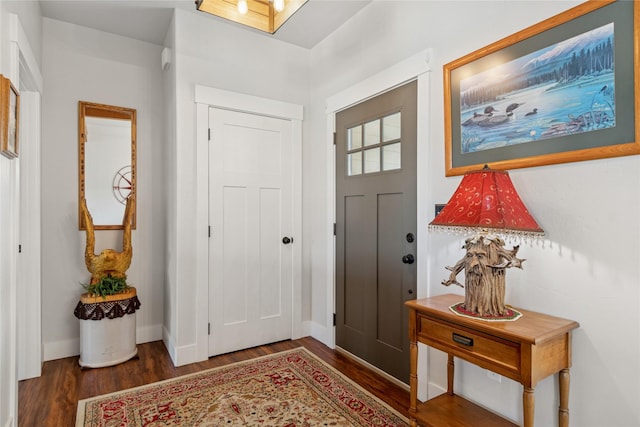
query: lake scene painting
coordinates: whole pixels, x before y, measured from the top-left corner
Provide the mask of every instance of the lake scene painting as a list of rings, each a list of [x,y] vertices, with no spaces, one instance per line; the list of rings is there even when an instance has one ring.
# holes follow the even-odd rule
[[[616,127],[615,99],[614,24],[610,23],[471,76],[460,80],[460,112],[461,150],[463,154],[518,144],[522,144]]]

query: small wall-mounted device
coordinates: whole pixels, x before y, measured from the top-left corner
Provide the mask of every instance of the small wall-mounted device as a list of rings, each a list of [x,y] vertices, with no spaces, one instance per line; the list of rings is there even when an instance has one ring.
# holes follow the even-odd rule
[[[166,47],[162,49],[161,58],[162,70],[165,71],[169,70],[171,65],[171,49],[167,47]]]

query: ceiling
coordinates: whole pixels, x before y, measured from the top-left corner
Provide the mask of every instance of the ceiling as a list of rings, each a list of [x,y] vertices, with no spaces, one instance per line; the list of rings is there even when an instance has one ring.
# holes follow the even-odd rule
[[[223,22],[258,34],[310,49],[330,34],[368,4],[372,0],[310,0],[273,35],[238,24],[196,10],[194,0],[40,0],[42,14],[46,17],[156,44],[162,45],[171,19],[174,8],[180,9],[201,15],[206,19]]]

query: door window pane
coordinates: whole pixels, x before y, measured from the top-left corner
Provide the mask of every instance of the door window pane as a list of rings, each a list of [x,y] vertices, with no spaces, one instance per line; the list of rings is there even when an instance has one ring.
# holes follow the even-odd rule
[[[364,151],[364,159],[365,163],[364,168],[365,168],[364,173],[380,172],[380,147],[375,147],[377,148],[368,149]]]
[[[383,146],[383,157],[382,162],[384,171],[397,169],[401,168],[401,143],[394,143],[387,145]]]
[[[401,112],[397,112],[347,129],[347,153],[347,176],[367,174],[401,169],[401,121]]]
[[[382,118],[383,138],[384,142],[393,140],[400,139],[401,135],[401,111],[396,113]]]
[[[362,146],[362,127],[361,125],[348,129],[347,141],[348,147],[347,145],[347,150],[351,150],[363,147]]]
[[[355,152],[357,153],[347,154],[347,175],[349,176],[358,175],[362,174],[362,152]]]
[[[378,144],[380,143],[380,119],[375,120],[364,124],[364,145],[367,146]]]

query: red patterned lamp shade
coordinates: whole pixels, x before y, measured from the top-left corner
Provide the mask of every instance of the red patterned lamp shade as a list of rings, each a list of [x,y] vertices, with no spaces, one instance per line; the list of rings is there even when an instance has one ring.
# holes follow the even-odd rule
[[[489,169],[486,165],[482,170],[472,171],[465,174],[459,186],[447,204],[430,224],[430,228],[462,231],[477,230],[485,230],[497,233],[512,234],[528,237],[543,236],[544,232],[530,214],[516,191],[510,178],[508,172]]]

